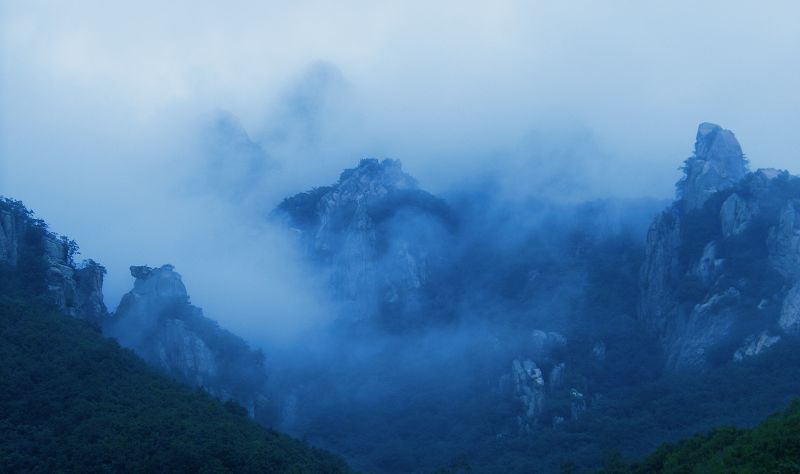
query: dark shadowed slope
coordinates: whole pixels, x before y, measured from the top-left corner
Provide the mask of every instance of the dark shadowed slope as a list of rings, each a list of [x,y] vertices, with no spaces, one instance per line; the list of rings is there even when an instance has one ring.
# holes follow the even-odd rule
[[[152,373],[138,357],[107,339],[86,323],[65,317],[39,301],[5,295],[0,298],[0,416],[0,472],[346,472],[347,468],[339,459],[283,435],[260,427],[248,419],[244,409],[232,403],[222,404],[201,391],[194,391]]]
[[[604,470],[604,474],[619,473],[643,474],[648,473],[787,473],[800,472],[800,400],[795,400],[786,411],[772,415],[760,425],[752,429],[744,430],[731,427],[719,428],[707,434],[699,435],[675,444],[664,445],[640,462],[630,465],[617,461]]]
[[[67,317],[63,308],[75,308],[57,296],[68,295],[68,301],[81,301],[80,280],[73,264],[67,261],[56,268],[52,253],[41,253],[41,244],[53,240],[41,221],[34,221],[20,203],[0,200],[0,217],[4,218],[2,249],[15,259],[0,259],[0,434],[0,472],[251,472],[334,473],[350,471],[342,460],[282,434],[261,427],[247,417],[247,411],[236,403],[221,403],[203,391],[190,389],[151,371],[141,359],[112,340],[104,338],[91,318]],[[58,287],[43,282],[64,282]]]

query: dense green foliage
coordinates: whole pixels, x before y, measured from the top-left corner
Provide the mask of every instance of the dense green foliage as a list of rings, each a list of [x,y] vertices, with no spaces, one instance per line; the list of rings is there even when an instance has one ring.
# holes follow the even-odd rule
[[[707,434],[699,435],[675,444],[661,446],[653,453],[640,462],[628,465],[618,460],[604,470],[604,474],[688,473],[800,473],[800,400],[795,400],[785,412],[774,414],[757,427],[747,430],[730,427],[718,428]]]
[[[800,392],[800,357],[795,348],[798,341],[792,340],[778,346],[760,357],[726,365],[704,375],[689,374],[666,376],[648,383],[611,390],[592,402],[591,408],[579,421],[566,423],[556,428],[545,427],[527,436],[483,440],[477,449],[462,451],[474,472],[501,472],[508,473],[557,472],[564,466],[570,472],[593,472],[593,466],[619,453],[628,458],[643,456],[657,448],[663,441],[672,442],[720,426],[728,425],[742,427],[753,426],[778,407],[786,406],[791,398]],[[461,433],[465,437],[473,435],[457,422],[450,426],[450,433]],[[792,437],[800,439],[800,431],[795,431]],[[797,408],[792,411],[797,419]]]
[[[311,472],[318,473],[348,472],[343,461],[303,443],[257,425],[247,418],[244,408],[232,403],[221,403],[200,390],[194,391],[153,373],[138,357],[102,336],[97,329],[87,323],[65,317],[52,308],[44,298],[33,296],[10,268],[3,268],[0,298],[0,400],[0,472]]]

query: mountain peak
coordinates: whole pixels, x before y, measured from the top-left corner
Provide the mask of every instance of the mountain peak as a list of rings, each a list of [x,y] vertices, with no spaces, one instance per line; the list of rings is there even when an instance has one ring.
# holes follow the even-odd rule
[[[344,170],[341,174],[338,182],[339,188],[348,189],[382,190],[391,189],[416,189],[417,181],[412,177],[404,172],[400,160],[367,158],[360,160],[358,167]]]
[[[714,161],[731,161],[732,166],[743,165],[744,156],[740,145],[733,132],[713,123],[705,122],[699,125],[697,133],[694,153],[696,157],[707,160]]]
[[[747,172],[747,162],[740,145],[733,132],[713,123],[705,122],[698,126],[693,156],[686,160],[684,166],[685,175],[677,185],[679,198],[685,203],[687,210],[700,208],[713,193],[730,187],[737,183]]]
[[[181,275],[174,271],[174,266],[167,264],[157,268],[153,268],[146,266],[130,266],[131,275],[136,279],[133,292],[139,295],[150,295],[158,297],[171,298],[187,299],[188,295],[187,291],[181,279]]]

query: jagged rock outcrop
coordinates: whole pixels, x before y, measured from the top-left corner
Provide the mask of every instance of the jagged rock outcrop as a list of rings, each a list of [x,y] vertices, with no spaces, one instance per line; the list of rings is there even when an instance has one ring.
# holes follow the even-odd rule
[[[7,199],[0,199],[0,264],[5,264],[13,268],[24,266],[26,271],[44,287],[57,307],[66,315],[99,324],[108,314],[103,299],[102,288],[105,268],[90,259],[78,265],[72,259],[78,247],[73,241],[50,232],[43,221],[33,218],[32,212],[26,209],[20,202]]]
[[[416,180],[404,172],[399,161],[364,159],[356,168],[345,170],[336,184],[296,195],[283,201],[273,214],[299,233],[311,256],[330,270],[330,281],[334,295],[348,303],[347,313],[352,317],[373,317],[380,314],[386,323],[402,325],[406,320],[424,316],[429,301],[424,291],[431,280],[431,276],[447,248],[447,237],[455,224],[453,215],[443,201],[419,189]]]
[[[519,402],[519,414],[516,419],[520,433],[528,433],[539,425],[549,397],[558,397],[563,386],[567,367],[565,363],[557,360],[566,346],[567,340],[564,336],[556,332],[549,332],[541,330],[535,330],[531,335],[531,344],[526,348],[531,358],[521,358],[512,360],[510,377],[511,381],[512,395]],[[546,379],[545,371],[549,367]],[[540,361],[538,365],[534,360]]]
[[[698,128],[693,156],[684,163],[685,178],[678,185],[678,191],[687,211],[703,206],[710,196],[717,192],[732,187],[747,173],[747,164],[740,145],[732,132],[712,123],[701,123]]]
[[[518,423],[521,430],[526,432],[535,427],[542,412],[546,391],[544,378],[541,370],[533,361],[528,359],[520,360],[515,359],[512,364],[512,376],[514,392],[522,407],[521,414],[518,418]]]
[[[781,340],[781,336],[777,335],[772,335],[769,331],[765,330],[759,334],[750,336],[745,339],[743,346],[738,349],[734,354],[734,361],[740,361],[746,358],[758,355]]]
[[[748,201],[734,193],[724,201],[720,210],[720,217],[723,237],[727,238],[742,234],[752,222],[754,216],[759,210],[753,207],[758,203]]]
[[[203,387],[213,395],[225,400],[232,399],[243,405],[254,418],[265,417],[267,408],[266,375],[263,355],[258,351],[254,351],[240,338],[219,327],[217,323],[203,316],[201,309],[192,305],[181,277],[170,264],[155,268],[144,266],[131,266],[130,271],[135,280],[133,289],[123,297],[117,310],[104,327],[105,333],[118,339],[121,344],[132,349],[149,363],[184,383]]]
[[[583,394],[577,390],[573,388],[570,392],[570,415],[572,421],[577,421],[581,416],[587,409],[587,406],[585,398]]]
[[[796,284],[800,263],[800,179],[770,168],[747,174],[747,163],[733,133],[713,124],[704,123],[699,126],[694,156],[686,161],[685,176],[678,184],[677,201],[655,219],[648,233],[643,264],[640,273],[640,318],[661,342],[668,369],[703,369],[722,362],[758,354],[779,341],[781,335],[768,333],[771,326],[780,326],[786,332],[792,332],[795,312],[791,289]]]

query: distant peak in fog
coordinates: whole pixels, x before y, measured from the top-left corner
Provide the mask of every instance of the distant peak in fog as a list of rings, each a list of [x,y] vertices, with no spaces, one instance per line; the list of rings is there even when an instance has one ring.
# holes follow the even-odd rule
[[[252,138],[236,116],[226,111],[217,111],[211,121],[203,131],[199,152],[206,157],[205,176],[205,184],[233,201],[238,202],[257,189],[266,171],[273,169],[278,165],[267,154],[263,147]]]

